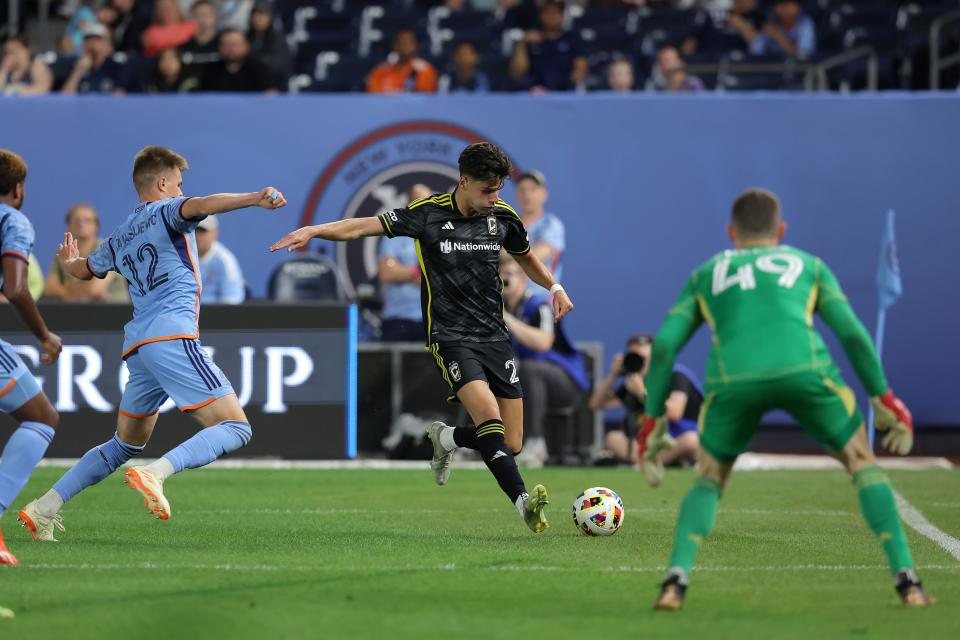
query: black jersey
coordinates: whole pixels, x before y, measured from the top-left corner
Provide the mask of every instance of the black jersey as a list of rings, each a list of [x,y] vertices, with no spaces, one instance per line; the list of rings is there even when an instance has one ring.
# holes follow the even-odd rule
[[[387,237],[405,236],[414,237],[422,274],[421,300],[428,345],[443,342],[488,342],[509,340],[509,336],[503,319],[502,296],[502,282],[499,276],[499,259],[501,248],[514,255],[523,255],[531,251],[526,231],[518,214],[501,199],[488,215],[466,216],[458,210],[453,194],[441,194],[411,202],[408,206],[381,214],[379,218]]]

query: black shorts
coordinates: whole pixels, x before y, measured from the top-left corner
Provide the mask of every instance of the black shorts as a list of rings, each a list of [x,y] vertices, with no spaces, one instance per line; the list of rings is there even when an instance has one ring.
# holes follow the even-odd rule
[[[450,387],[449,402],[458,402],[457,395],[459,389],[469,382],[480,380],[487,382],[495,397],[511,399],[523,398],[523,393],[518,371],[519,361],[509,341],[498,341],[481,343],[473,342],[447,343],[434,343],[430,348],[442,373],[443,379]]]

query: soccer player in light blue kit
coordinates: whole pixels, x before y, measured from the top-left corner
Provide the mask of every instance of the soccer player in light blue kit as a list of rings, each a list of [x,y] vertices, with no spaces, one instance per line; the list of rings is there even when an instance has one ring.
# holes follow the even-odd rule
[[[53,437],[60,417],[42,391],[38,383],[8,342],[0,339],[0,410],[14,418],[20,425],[7,441],[0,456],[0,518],[26,483],[31,473],[44,454]],[[34,243],[34,227],[20,209],[23,205],[27,166],[20,156],[6,149],[0,150],[0,288],[39,342],[42,352],[41,361],[48,364],[56,361],[61,351],[61,338],[48,330],[28,289],[28,259]],[[6,547],[0,530],[0,565],[18,565],[18,560]]]
[[[87,487],[100,482],[130,458],[140,454],[155,428],[159,406],[170,396],[181,411],[192,413],[204,429],[150,465],[128,468],[125,481],[142,495],[150,512],[159,519],[168,520],[172,510],[162,491],[166,478],[185,469],[201,467],[249,443],[253,430],[229,382],[199,343],[199,301],[202,287],[194,231],[204,217],[253,206],[274,210],[287,204],[281,193],[271,186],[248,194],[221,194],[190,198],[182,196],[182,171],[188,167],[186,159],[163,147],[151,146],[139,151],[134,161],[133,179],[140,201],[132,213],[87,260],[80,257],[76,242],[68,232],[57,254],[67,272],[80,279],[103,278],[110,271],[117,271],[127,279],[134,308],[133,318],[125,327],[123,354],[130,375],[120,403],[116,434],[111,439],[87,452],[44,496],[26,505],[19,515],[36,540],[52,540],[61,505]]]

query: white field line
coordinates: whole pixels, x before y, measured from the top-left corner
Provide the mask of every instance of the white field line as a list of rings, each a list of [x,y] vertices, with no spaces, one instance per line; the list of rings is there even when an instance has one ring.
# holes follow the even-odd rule
[[[628,565],[591,567],[585,566],[513,565],[463,565],[454,563],[430,565],[369,566],[369,567],[325,565],[318,566],[254,564],[159,563],[144,562],[140,563],[33,563],[21,565],[22,570],[88,570],[115,571],[188,570],[234,572],[334,573],[347,572],[356,573],[474,571],[504,572],[607,573],[662,573],[667,570],[667,566],[632,566]],[[738,573],[757,572],[831,572],[862,571],[887,571],[887,565],[842,565],[799,564],[793,565],[710,566],[694,566],[694,572]],[[919,570],[960,571],[960,564],[929,564],[916,567]]]
[[[402,515],[445,514],[462,513],[464,509],[369,509],[315,508],[293,509],[255,508],[253,509],[178,509],[176,514],[229,515],[342,515],[360,514],[375,515],[379,514]],[[794,510],[786,511],[763,509],[719,508],[719,514],[764,515],[782,517],[796,516],[837,517],[860,517],[856,512],[839,510]],[[675,514],[678,508],[628,508],[628,514]],[[474,513],[504,513],[505,509],[470,509]],[[128,514],[129,510],[106,510],[98,509],[97,514]],[[69,517],[73,513],[79,513],[79,510],[67,508],[61,512]]]
[[[905,499],[902,495],[895,491],[895,497],[900,514],[904,522],[919,533],[931,540],[956,559],[960,560],[960,540],[943,531],[934,525],[917,509]]]
[[[208,467],[221,469],[312,470],[407,470],[425,471],[429,468],[428,461],[390,460],[380,459],[331,460],[229,459],[216,461]],[[827,456],[801,456],[747,453],[739,458],[736,465],[737,471],[788,470],[840,470],[841,466],[837,461]],[[877,460],[882,468],[900,470],[953,469],[953,465],[946,458],[930,457],[898,458],[882,457]],[[69,467],[76,463],[77,459],[48,458],[40,461],[40,467]],[[479,460],[456,460],[453,467],[460,469],[486,469],[485,465]],[[126,465],[134,464],[139,465],[151,463],[152,459],[138,458]]]

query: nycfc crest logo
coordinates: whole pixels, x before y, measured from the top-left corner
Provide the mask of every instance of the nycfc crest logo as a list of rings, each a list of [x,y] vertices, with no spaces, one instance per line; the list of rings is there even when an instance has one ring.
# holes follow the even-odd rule
[[[298,227],[334,220],[376,215],[407,205],[409,189],[416,184],[424,184],[434,193],[451,193],[459,180],[458,156],[468,144],[488,140],[487,136],[460,126],[441,121],[407,121],[386,126],[366,133],[349,144],[321,169],[308,197]],[[377,280],[379,242],[388,241],[378,236],[355,241],[335,243],[335,259],[344,277],[344,287],[349,298],[356,297],[358,287],[376,286]],[[489,234],[495,235],[498,230],[496,218],[487,221]],[[451,253],[455,248],[448,244],[440,249],[445,253]]]
[[[447,254],[451,253],[453,249],[453,243],[449,240],[443,240],[440,244],[441,253]]]
[[[499,228],[498,227],[498,222],[495,216],[491,214],[486,219],[488,235],[498,235]]]
[[[459,382],[461,378],[461,373],[459,365],[456,361],[450,363],[448,368],[451,376],[454,382]]]

